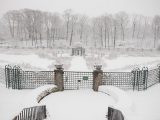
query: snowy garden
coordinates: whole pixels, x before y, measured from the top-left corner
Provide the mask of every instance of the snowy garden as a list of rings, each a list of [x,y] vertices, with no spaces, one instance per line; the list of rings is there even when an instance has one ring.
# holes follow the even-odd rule
[[[99,86],[97,93],[91,89],[83,88],[82,90],[80,86],[78,88],[71,90],[66,90],[62,91],[54,92],[53,91],[46,96],[39,102],[36,101],[40,96],[44,94],[44,91],[49,91],[54,88],[58,87],[54,85],[46,85],[39,87],[35,89],[22,89],[18,90],[10,88],[6,88],[5,80],[4,77],[0,77],[0,93],[1,97],[0,102],[0,119],[5,120],[9,120],[20,114],[23,109],[31,107],[36,106],[46,105],[47,113],[47,120],[99,120],[107,120],[106,116],[108,111],[108,106],[121,110],[126,120],[160,120],[159,110],[160,112],[160,93],[159,95],[160,88],[160,84],[158,83],[152,86],[145,90],[140,91],[129,89],[131,90],[124,90],[117,87],[104,85]],[[54,65],[63,64],[64,71],[85,72],[93,72],[94,68],[93,65],[97,65],[101,64],[103,72],[131,72],[134,68],[139,67],[140,69],[143,67],[148,67],[148,69],[152,69],[156,68],[160,60],[160,56],[155,52],[147,56],[142,54],[137,56],[130,54],[118,54],[113,55],[113,52],[102,52],[91,54],[87,54],[84,56],[71,56],[71,52],[67,52],[46,50],[40,50],[36,51],[24,50],[20,51],[16,49],[4,52],[2,48],[3,53],[0,54],[0,64],[2,70],[8,64],[12,66],[16,65],[20,66],[22,70],[39,71],[53,71],[56,69]],[[84,84],[81,85],[85,85],[87,82]],[[67,73],[64,74],[67,75]]]
[[[45,0],[0,0],[0,120],[160,120],[160,30],[160,1],[156,0]]]

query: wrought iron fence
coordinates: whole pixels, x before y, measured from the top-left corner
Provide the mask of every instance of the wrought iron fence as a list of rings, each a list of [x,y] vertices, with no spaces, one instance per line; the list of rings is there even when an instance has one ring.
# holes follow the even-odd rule
[[[20,67],[16,66],[12,67],[10,66],[6,66],[5,69],[6,81],[6,85],[9,89],[11,87],[13,89],[31,89],[36,88],[43,85],[48,84],[54,84],[54,71],[23,71]]]
[[[36,107],[25,108],[21,111],[19,115],[18,115],[14,118],[12,119],[15,120],[42,120],[46,119],[47,115],[46,114],[46,106],[34,106]]]
[[[64,89],[67,90],[82,89],[88,88],[92,88],[93,86],[93,72],[80,72],[68,71],[64,71],[63,79],[64,81]]]
[[[129,72],[103,72],[103,76],[102,83],[104,85],[111,85],[122,88],[123,89],[133,89],[134,77],[133,73]]]
[[[140,70],[141,69],[137,68],[130,72],[103,72],[102,85],[112,85],[127,90],[131,89],[136,90],[144,90],[153,85],[160,82],[160,67],[157,68],[152,70],[147,70],[149,69],[145,67]],[[55,75],[55,71],[23,71],[20,67],[16,66],[12,67],[8,65],[5,68],[5,72],[4,72],[3,68],[0,73],[0,74],[5,73],[5,75],[6,85],[8,88],[17,89],[32,89],[47,84],[55,84],[55,80],[54,79]],[[68,71],[64,71],[63,75],[63,79],[64,89],[67,90],[84,89],[89,88],[93,88],[93,72],[82,72]],[[0,76],[4,79],[4,74]]]
[[[152,86],[160,82],[160,67],[158,67],[158,68],[151,70],[148,71],[148,75],[147,84],[147,88]]]
[[[43,85],[48,84],[54,84],[54,71],[21,71],[21,77],[20,75],[21,83],[21,88],[25,89],[26,87],[26,89],[31,88],[36,88]]]

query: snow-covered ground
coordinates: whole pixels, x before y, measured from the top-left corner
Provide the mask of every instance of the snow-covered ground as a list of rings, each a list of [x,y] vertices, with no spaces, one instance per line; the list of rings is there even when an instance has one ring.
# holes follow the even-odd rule
[[[104,61],[106,65],[107,66],[102,69],[105,71],[118,71],[123,72],[121,71],[126,71],[130,72],[132,70],[136,67],[141,67],[139,68],[145,67],[152,68],[157,66],[160,62],[160,57],[142,57],[138,56],[140,57],[130,56],[121,56],[117,57],[113,59],[107,59],[107,57],[103,57],[103,61]]]
[[[24,55],[20,55],[6,54],[0,54],[1,67],[2,66],[4,66],[8,64],[14,65],[18,65],[22,66],[24,65],[33,66],[33,67],[42,69],[46,70],[50,64],[54,64],[52,63],[56,61],[54,60],[50,60],[46,58],[41,58],[37,55],[33,54]]]
[[[69,71],[89,71],[88,66],[87,68],[86,62],[84,58],[80,56],[74,56],[71,62],[71,68],[70,66]]]
[[[154,53],[154,55],[150,55],[146,56],[142,55],[137,56],[133,55],[124,55],[116,53],[112,53],[106,54],[103,56],[96,54],[93,56],[79,57],[81,56],[72,56],[71,57],[67,50],[67,52],[63,51],[63,52],[47,50],[33,50],[33,52],[25,50],[15,50],[15,53],[10,50],[8,52],[0,50],[1,51],[0,56],[0,66],[1,68],[8,64],[14,65],[18,65],[22,68],[26,70],[54,70],[54,65],[57,64],[63,64],[65,70],[78,71],[93,71],[93,66],[96,64],[102,64],[102,67],[103,71],[112,71],[110,72],[119,71],[130,71],[134,69],[136,67],[149,67],[149,68],[157,66],[157,64],[160,64],[160,56],[158,53]]]
[[[107,107],[112,105],[116,103],[112,97],[113,96],[107,96],[109,95],[99,92],[95,92],[91,90],[73,90],[69,91],[66,91],[53,93],[43,99],[40,103],[40,105],[42,104],[46,104],[48,112],[49,112],[49,120],[66,120],[64,119],[71,120],[98,120],[96,119],[105,120],[105,116],[107,112]],[[160,107],[160,103],[159,105],[160,97],[160,93],[159,95],[160,88],[160,84],[158,84],[154,86],[145,91],[137,92],[139,91],[127,91],[127,93],[130,98],[133,102],[133,113],[129,113],[130,120],[160,120],[160,113],[159,115]],[[6,89],[1,83],[0,86],[0,97],[1,95],[0,104],[0,120],[10,120],[15,114],[19,112],[23,109],[24,105],[25,107],[30,106],[31,101],[33,101],[33,97],[35,93],[36,90],[16,90]]]
[[[28,103],[29,98],[26,97],[26,95],[27,95],[32,91],[30,90],[11,90],[4,87],[6,86],[0,83],[0,120],[9,120],[13,119],[14,116],[21,111],[24,107],[24,105]]]
[[[97,92],[93,92],[92,90],[80,90],[78,91],[67,91],[54,93],[48,96],[42,100],[41,104],[46,104],[49,113],[52,120],[105,120],[105,116],[107,112],[107,107],[115,102],[111,97],[106,94],[101,93]],[[48,70],[49,66],[53,66],[57,61],[62,63],[67,61],[67,65],[71,63],[70,67],[68,66],[69,69],[64,70],[83,71],[93,71],[89,69],[84,58],[77,56],[67,60],[65,57],[71,57],[66,53],[64,58],[59,54],[56,59],[53,59],[53,55],[47,57],[45,56],[40,56],[35,53],[26,54],[20,53],[22,54],[10,54],[0,53],[0,67],[3,67],[7,64],[11,64],[15,65],[16,64],[24,66],[27,68],[27,65],[31,67],[33,71],[33,68],[43,70]],[[160,93],[159,95],[160,88],[160,84],[159,84],[152,87],[145,91],[137,92],[139,91],[127,91],[127,92],[132,100],[134,105],[134,112],[129,115],[131,120],[160,120]],[[34,90],[16,90],[6,89],[5,86],[0,83],[0,120],[9,120],[24,108],[24,106],[26,107],[32,102]],[[111,58],[104,56],[106,57],[99,58],[107,65],[104,67],[102,67],[103,71],[131,71],[134,67],[138,66],[142,66],[155,67],[160,61],[160,56],[155,57],[151,56],[146,57],[124,56],[120,56]]]
[[[49,96],[44,99],[43,99],[41,103],[46,104],[47,109],[50,115],[50,120],[106,120],[105,116],[107,112],[107,109],[109,105],[114,103],[114,100],[109,96],[105,94],[101,93],[95,92],[92,90],[74,90],[72,91],[68,91],[58,92]]]

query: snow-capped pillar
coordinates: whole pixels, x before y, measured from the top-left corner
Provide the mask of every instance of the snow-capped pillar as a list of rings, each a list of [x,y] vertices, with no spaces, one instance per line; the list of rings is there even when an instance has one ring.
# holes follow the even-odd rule
[[[102,85],[103,71],[101,69],[102,66],[101,65],[97,65],[96,64],[95,69],[93,72],[93,89],[94,91],[98,91],[98,87],[101,85]]]
[[[63,65],[55,65],[56,69],[54,71],[55,76],[54,74],[55,85],[57,85],[58,89],[61,91],[65,90],[64,89],[63,75],[64,73],[62,66]]]

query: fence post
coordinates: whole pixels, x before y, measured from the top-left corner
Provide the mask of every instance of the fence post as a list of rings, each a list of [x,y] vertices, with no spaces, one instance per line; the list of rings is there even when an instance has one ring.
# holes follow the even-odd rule
[[[101,85],[102,85],[103,71],[101,69],[102,66],[101,65],[97,65],[93,67],[95,67],[95,70],[93,72],[93,89],[94,91],[98,91],[98,87]]]
[[[142,76],[144,88],[143,87],[144,90],[147,89],[147,85],[148,73],[148,68],[147,67],[143,67],[142,70]]]
[[[58,89],[61,91],[65,90],[64,89],[64,85],[63,76],[64,72],[62,66],[63,65],[55,65],[56,69],[54,71],[54,75],[55,73],[54,77],[55,81],[55,85],[57,85]]]
[[[20,89],[20,67],[18,66],[14,66],[13,69],[13,75],[12,88],[15,89]]]
[[[132,82],[133,88],[133,92],[135,90],[136,80],[136,69],[134,69],[130,72],[133,74],[133,84]]]
[[[10,71],[12,70],[11,66],[7,65],[5,67],[5,78],[6,84],[6,88],[9,88],[10,86],[11,81],[10,78]]]
[[[140,83],[141,77],[141,70],[138,68],[134,68],[136,69],[132,70],[133,76],[134,74],[133,83],[133,92],[136,88],[139,92]]]
[[[137,77],[136,81],[137,79],[136,84],[138,88],[138,92],[140,89],[141,85],[142,73],[142,69],[141,71],[138,67],[137,72]]]

